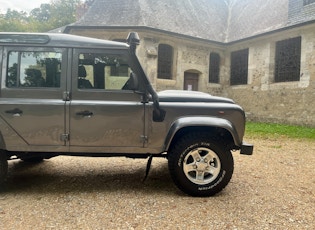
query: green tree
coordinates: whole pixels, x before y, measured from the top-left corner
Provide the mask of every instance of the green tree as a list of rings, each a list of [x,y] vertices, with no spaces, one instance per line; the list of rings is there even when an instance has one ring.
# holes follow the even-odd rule
[[[28,25],[28,20],[27,13],[22,11],[20,12],[19,12],[15,10],[8,9],[6,13],[7,14],[0,14],[0,31],[16,31],[18,32],[25,31],[25,27],[26,29]]]
[[[67,25],[76,21],[76,11],[81,2],[80,0],[52,0],[51,9],[51,17],[49,21],[49,24],[52,29],[61,27]]]
[[[8,9],[5,14],[0,14],[0,31],[7,32],[11,31],[14,32],[46,32],[60,27],[65,26],[76,21],[79,17],[83,15],[82,8],[84,11],[92,4],[93,0],[87,0],[83,2],[83,0],[51,0],[50,4],[43,4],[38,8],[33,9],[29,14],[23,11],[19,12],[14,10]],[[78,9],[80,9],[80,13],[78,13]]]
[[[33,19],[37,21],[45,22],[45,23],[49,21],[51,17],[51,8],[52,8],[50,4],[41,4],[40,8],[36,8],[31,11],[30,13],[30,17]]]

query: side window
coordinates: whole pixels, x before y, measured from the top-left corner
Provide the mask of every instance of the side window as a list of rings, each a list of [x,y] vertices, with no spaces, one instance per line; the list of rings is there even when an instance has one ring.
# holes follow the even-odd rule
[[[32,87],[50,87],[59,88],[60,86],[61,63],[62,59],[62,54],[58,52],[45,52],[13,51],[8,52],[8,63],[7,70],[6,87],[11,88],[17,88],[21,87],[25,88]]]
[[[96,89],[113,90],[117,90],[126,89],[123,87],[127,84],[131,72],[131,68],[129,67],[128,60],[124,55],[116,54],[85,53],[79,54],[78,79],[78,85],[77,83],[79,89]]]

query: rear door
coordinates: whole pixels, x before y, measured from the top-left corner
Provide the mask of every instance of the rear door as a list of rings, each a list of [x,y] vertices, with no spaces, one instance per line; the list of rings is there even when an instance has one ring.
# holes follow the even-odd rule
[[[70,149],[74,152],[96,152],[127,153],[136,149],[144,146],[145,105],[142,101],[142,94],[129,90],[127,86],[130,75],[133,71],[129,64],[127,51],[120,51],[81,49],[75,49],[73,53],[73,58],[70,111]]]
[[[35,47],[6,47],[3,53],[3,69],[1,87],[0,108],[0,116],[15,133],[21,138],[22,142],[17,140],[10,139],[9,133],[4,137],[7,139],[6,146],[8,150],[32,151],[41,150],[61,150],[66,143],[61,137],[65,132],[65,101],[62,94],[66,91],[66,82],[67,56],[66,49],[55,49]]]

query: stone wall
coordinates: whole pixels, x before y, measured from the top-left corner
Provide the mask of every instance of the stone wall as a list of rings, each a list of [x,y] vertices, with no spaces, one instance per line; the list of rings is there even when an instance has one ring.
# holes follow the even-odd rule
[[[152,84],[157,91],[168,89],[183,89],[184,77],[185,72],[197,73],[199,77],[198,82],[198,90],[215,95],[228,97],[233,99],[245,109],[248,119],[256,121],[284,123],[310,126],[315,127],[315,24],[311,24],[303,27],[299,27],[250,39],[244,41],[226,45],[200,40],[185,37],[185,38],[160,32],[142,29],[137,31],[141,39],[141,45],[138,47],[137,52],[140,61]],[[292,82],[274,83],[275,51],[275,46],[276,42],[297,36],[302,36],[301,69],[301,77],[299,82]],[[239,86],[230,86],[230,56],[232,51],[249,48],[248,79],[248,84]],[[157,68],[158,46],[160,43],[171,45],[174,49],[174,57],[173,76],[172,80],[157,79]],[[71,33],[81,35],[111,40],[118,39],[125,39],[129,31],[116,29],[110,30],[92,30],[72,30]],[[215,52],[219,54],[221,59],[220,64],[220,80],[219,84],[208,83],[210,52]]]
[[[303,125],[315,127],[315,26],[305,26],[307,27],[293,29],[289,31],[267,36],[258,40],[254,40],[241,44],[232,45],[229,49],[241,49],[248,45],[249,51],[249,64],[248,85],[226,87],[227,96],[232,98],[238,103],[243,106],[250,120],[259,121]],[[278,41],[298,36],[302,37],[300,82],[288,82],[274,83],[275,53],[275,43]]]

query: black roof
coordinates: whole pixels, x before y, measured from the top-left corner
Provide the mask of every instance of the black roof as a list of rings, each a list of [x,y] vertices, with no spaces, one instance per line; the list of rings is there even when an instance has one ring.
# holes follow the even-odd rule
[[[125,27],[130,27],[134,28],[139,27],[151,28],[160,30],[194,37],[219,42],[231,42],[302,23],[309,21],[315,20],[315,4],[303,5],[303,0],[200,0],[100,0],[94,0],[94,2],[85,15],[78,21],[69,27],[84,27],[99,28],[103,27],[110,28]]]

